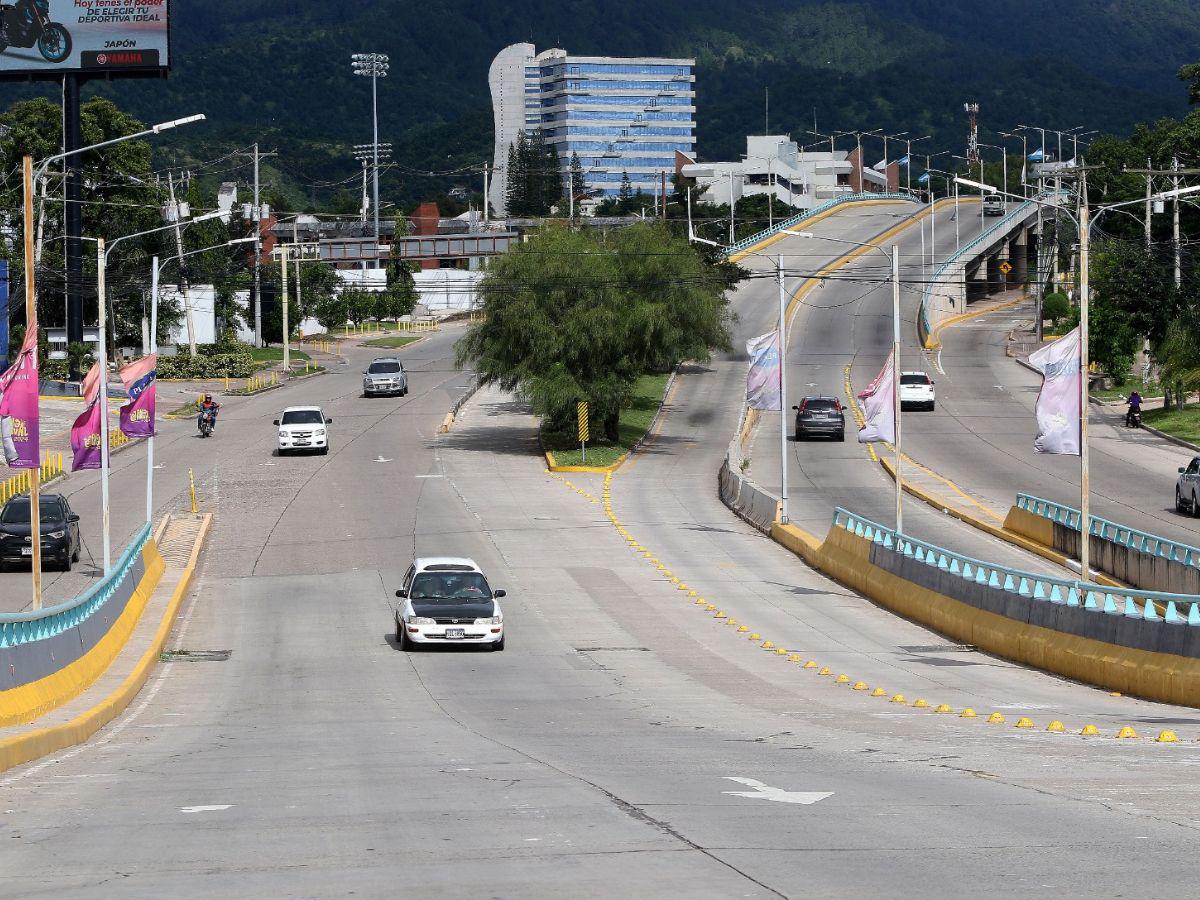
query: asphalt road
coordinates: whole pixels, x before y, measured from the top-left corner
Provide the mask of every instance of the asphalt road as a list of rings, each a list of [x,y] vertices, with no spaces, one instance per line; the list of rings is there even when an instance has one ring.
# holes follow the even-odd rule
[[[552,477],[537,460],[535,422],[509,398],[481,392],[447,437],[434,432],[465,376],[449,365],[451,333],[404,350],[413,388],[408,399],[360,399],[357,373],[370,351],[357,351],[346,370],[237,404],[205,451],[202,498],[218,517],[200,576],[172,640],[176,649],[231,651],[227,659],[164,663],[131,709],[88,744],[0,776],[0,892],[7,896],[382,896],[1007,896],[1017,891],[1070,895],[1189,893],[1197,788],[1182,774],[1200,761],[1194,747],[1045,733],[1050,717],[1151,731],[1168,723],[1190,738],[1200,734],[1200,713],[1110,696],[961,649],[838,588],[731,516],[716,499],[714,474],[738,413],[745,362],[738,354],[688,369],[677,381],[655,437],[613,480],[614,503],[624,523],[696,589],[785,647],[907,697],[1006,712],[1005,727],[919,710],[848,689],[735,636],[627,548],[601,510],[599,476]],[[400,653],[392,642],[392,589],[414,552],[473,555],[508,593],[508,650]],[[329,457],[274,458],[269,421],[281,404],[318,401],[335,420]],[[737,296],[743,334],[754,332],[758,295]],[[186,466],[195,445],[181,437],[164,464]],[[1036,719],[1039,730],[1013,729],[1022,712]]]

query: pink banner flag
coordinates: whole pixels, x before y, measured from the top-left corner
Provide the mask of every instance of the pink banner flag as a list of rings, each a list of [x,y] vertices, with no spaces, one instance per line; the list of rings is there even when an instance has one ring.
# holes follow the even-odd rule
[[[864,398],[864,412],[865,424],[860,430],[858,437],[859,443],[880,442],[895,443],[895,418],[896,414],[892,355],[890,353],[883,368],[867,389],[859,396]]]
[[[0,375],[0,443],[5,461],[12,467],[30,469],[38,467],[40,462],[37,344],[37,325],[35,320],[29,328],[22,346],[13,364]]]
[[[150,354],[120,368],[119,374],[131,401],[122,406],[120,412],[120,430],[130,438],[154,436],[156,388],[155,390],[157,354]]]
[[[781,410],[780,376],[779,332],[776,330],[749,340],[746,345],[750,360],[750,367],[747,376],[746,399],[748,408],[762,410]]]
[[[101,466],[102,456],[101,406],[99,402],[99,394],[101,367],[97,361],[90,369],[83,381],[83,394],[87,405],[83,413],[78,416],[73,424],[70,437],[73,457],[71,470],[96,469]]]
[[[1078,327],[1059,339],[1029,355],[1029,363],[1043,374],[1043,383],[1037,399],[1035,409],[1038,426],[1038,432],[1034,445],[1036,451],[1049,454],[1080,455],[1081,352],[1080,334]]]

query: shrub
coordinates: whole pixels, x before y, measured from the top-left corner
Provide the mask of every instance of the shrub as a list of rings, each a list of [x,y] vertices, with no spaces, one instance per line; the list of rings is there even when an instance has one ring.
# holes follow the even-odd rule
[[[1070,315],[1071,305],[1067,296],[1059,291],[1044,295],[1042,306],[1043,319],[1048,319],[1056,329],[1061,321]]]
[[[157,373],[159,378],[196,380],[229,377],[248,377],[257,371],[258,365],[248,350],[242,352],[212,353],[194,357],[184,354],[172,357],[159,357]]]

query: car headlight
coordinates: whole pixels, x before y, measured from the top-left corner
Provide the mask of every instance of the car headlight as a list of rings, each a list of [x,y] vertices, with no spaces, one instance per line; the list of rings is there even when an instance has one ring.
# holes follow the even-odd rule
[[[322,428],[320,429],[316,429],[314,433],[317,438],[326,436],[326,430]]]
[[[407,616],[405,619],[406,623],[410,625],[435,625],[436,621],[432,618],[413,616]]]
[[[45,535],[50,538],[57,539],[63,538],[66,534],[66,530],[60,530]]]
[[[279,438],[285,438],[289,437],[289,432],[282,430],[278,433]]]
[[[502,617],[498,615],[495,616],[475,619],[474,625],[499,625],[502,621]]]

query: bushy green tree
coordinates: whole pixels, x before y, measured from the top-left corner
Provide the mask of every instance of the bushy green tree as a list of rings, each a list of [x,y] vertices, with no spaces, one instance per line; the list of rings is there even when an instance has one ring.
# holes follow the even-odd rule
[[[1060,292],[1053,292],[1045,295],[1042,301],[1042,310],[1043,318],[1050,320],[1056,330],[1059,323],[1070,315],[1071,305],[1067,296]]]
[[[705,360],[713,349],[728,348],[730,316],[724,292],[738,271],[700,255],[685,239],[651,222],[607,233],[548,226],[492,263],[479,289],[485,317],[462,338],[457,347],[458,363],[473,365],[481,380],[517,392],[553,425],[567,421],[578,400],[588,400],[596,420],[609,440],[617,440],[619,411],[640,374],[664,370],[683,358]]]

